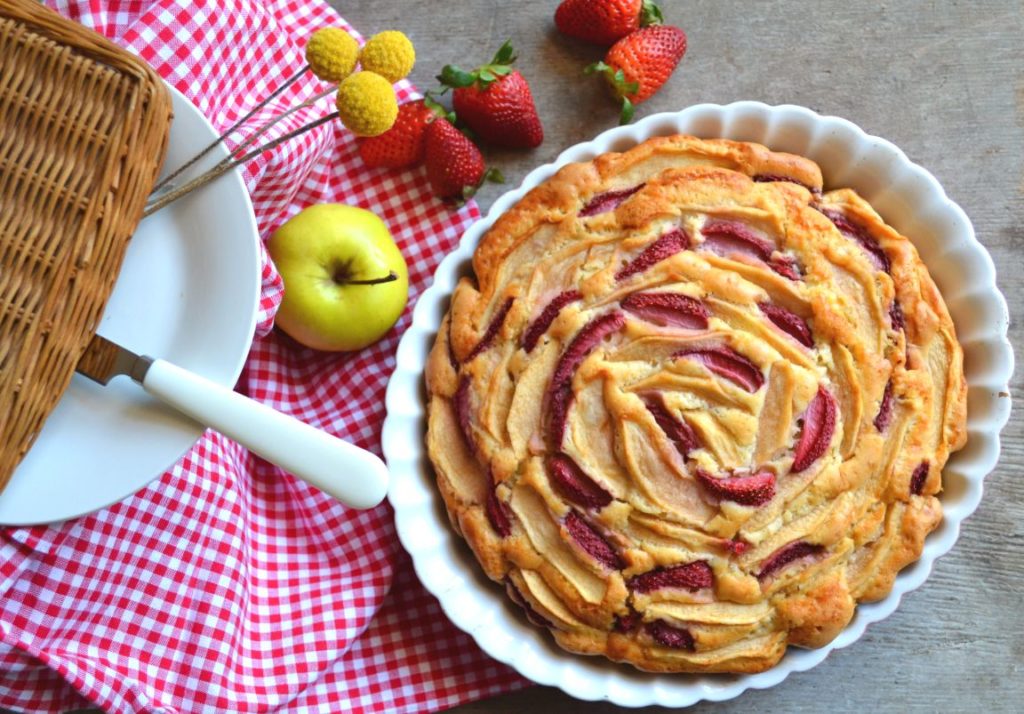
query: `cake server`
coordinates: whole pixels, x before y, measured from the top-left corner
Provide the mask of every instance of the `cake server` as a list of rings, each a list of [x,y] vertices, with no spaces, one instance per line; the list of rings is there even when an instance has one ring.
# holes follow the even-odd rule
[[[371,453],[165,360],[138,355],[99,335],[94,335],[76,368],[77,372],[103,385],[118,375],[127,375],[142,386],[146,392],[200,423],[229,437],[260,456],[354,508],[370,508],[380,503],[387,492],[388,470],[383,461]]]

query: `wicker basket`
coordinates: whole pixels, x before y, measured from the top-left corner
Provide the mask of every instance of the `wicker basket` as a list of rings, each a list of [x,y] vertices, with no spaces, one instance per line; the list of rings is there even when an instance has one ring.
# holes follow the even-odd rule
[[[92,31],[63,18],[32,0],[0,0],[0,489],[7,482],[71,380],[77,362],[96,329],[122,263],[125,250],[163,161],[171,118],[171,101],[159,77],[138,59]]]

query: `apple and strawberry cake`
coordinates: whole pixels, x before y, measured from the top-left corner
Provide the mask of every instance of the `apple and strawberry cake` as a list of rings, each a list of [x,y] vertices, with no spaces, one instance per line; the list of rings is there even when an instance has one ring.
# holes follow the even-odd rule
[[[665,672],[758,672],[777,664],[789,644],[815,648],[831,641],[849,623],[858,602],[884,598],[899,570],[920,557],[924,539],[941,521],[942,466],[965,441],[966,392],[961,352],[947,308],[912,243],[888,225],[852,189],[822,191],[822,173],[814,162],[753,144],[672,135],[564,168],[498,219],[474,252],[474,276],[460,279],[431,352],[426,375],[429,395],[428,450],[452,525],[465,538],[485,572],[565,649]]]

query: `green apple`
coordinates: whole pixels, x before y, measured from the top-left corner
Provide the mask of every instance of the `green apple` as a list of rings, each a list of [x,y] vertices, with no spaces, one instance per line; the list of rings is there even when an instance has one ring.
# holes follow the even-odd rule
[[[408,272],[406,263],[383,221],[369,210],[340,204],[317,204],[306,208],[278,228],[269,239],[267,248],[284,282],[284,297],[276,317],[276,324],[295,340],[311,348],[329,351],[348,351],[360,349],[377,341],[393,326],[403,312],[408,296]]]

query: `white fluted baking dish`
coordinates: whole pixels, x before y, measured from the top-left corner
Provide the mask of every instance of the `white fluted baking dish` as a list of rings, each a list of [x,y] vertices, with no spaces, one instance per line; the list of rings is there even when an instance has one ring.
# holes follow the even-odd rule
[[[486,652],[539,684],[553,685],[580,699],[611,701],[624,706],[685,706],[704,699],[720,701],[737,696],[747,689],[772,687],[793,672],[804,671],[820,663],[834,649],[847,646],[861,637],[867,625],[893,613],[903,595],[924,583],[936,559],[954,547],[963,520],[978,508],[985,476],[995,467],[1000,451],[999,433],[1011,413],[1008,385],[1015,359],[1007,335],[1009,317],[1005,300],[997,288],[992,258],[979,242],[965,213],[947,196],[935,178],[888,141],[869,135],[848,120],[821,115],[802,107],[740,102],[725,106],[700,104],[675,113],[656,114],[630,126],[615,128],[563,152],[556,161],[533,170],[518,188],[498,198],[487,215],[469,228],[458,247],[438,267],[433,284],[418,300],[411,325],[399,344],[396,367],[387,392],[387,415],[383,430],[383,450],[391,472],[390,501],[394,507],[399,538],[412,557],[417,574],[456,625],[471,635]],[[791,647],[782,661],[770,671],[751,675],[713,675],[647,674],[607,660],[570,654],[557,647],[546,633],[527,622],[498,585],[487,580],[469,549],[450,527],[424,445],[426,425],[423,372],[427,356],[459,276],[469,272],[472,252],[496,218],[567,163],[590,160],[604,152],[625,150],[649,138],[677,133],[758,142],[772,149],[806,156],[821,166],[827,189],[852,187],[874,207],[889,224],[913,241],[945,299],[964,349],[968,396],[968,442],[947,464],[943,477],[944,522],[928,537],[920,559],[899,574],[889,596],[878,602],[859,605],[854,619],[834,641],[815,651]]]

